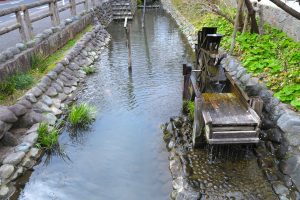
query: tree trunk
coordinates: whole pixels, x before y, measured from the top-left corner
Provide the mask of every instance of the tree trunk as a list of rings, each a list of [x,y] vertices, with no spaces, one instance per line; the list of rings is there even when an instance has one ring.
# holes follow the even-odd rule
[[[248,22],[250,21],[250,17],[247,11],[247,15],[246,15],[243,28],[242,33],[245,33],[247,30]]]
[[[258,5],[259,11],[258,9],[259,19],[259,31],[260,35],[263,35],[264,33],[264,20],[263,11],[263,7],[262,5]]]
[[[234,50],[236,40],[236,36],[239,26],[239,19],[240,13],[241,13],[243,8],[243,4],[244,0],[239,0],[238,3],[236,16],[235,20],[234,29],[232,36],[231,46],[230,49],[229,54],[230,52],[231,56]]]
[[[242,9],[240,13],[239,14],[239,22],[238,31],[241,32],[242,32],[243,28],[244,18],[244,14],[243,9],[244,5],[244,1],[242,2],[243,6],[242,4]]]
[[[299,20],[300,20],[300,13],[295,10],[287,5],[283,2],[280,0],[269,0],[272,2],[282,9],[282,10],[286,11],[286,12],[294,17]]]
[[[248,11],[251,21],[251,28],[250,32],[253,33],[259,33],[259,31],[257,23],[255,16],[255,12],[250,1],[251,0],[245,0],[245,3],[247,7]]]

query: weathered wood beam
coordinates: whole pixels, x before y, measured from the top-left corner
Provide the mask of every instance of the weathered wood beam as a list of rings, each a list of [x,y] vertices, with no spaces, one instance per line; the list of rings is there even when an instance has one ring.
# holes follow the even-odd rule
[[[25,33],[26,28],[23,26],[25,26],[23,20],[23,19],[21,15],[21,11],[19,11],[15,13],[16,15],[17,25],[19,25],[19,31],[22,41],[25,42],[27,41],[26,32]]]
[[[27,40],[29,40],[33,38],[34,36],[33,29],[31,21],[29,14],[29,13],[28,9],[26,9],[23,11],[24,25],[25,23],[24,28],[26,28],[27,34],[28,32],[28,36]]]
[[[76,4],[75,0],[69,0],[71,14],[72,16],[76,16]]]
[[[18,23],[15,24],[10,26],[4,27],[0,29],[0,35],[2,35],[17,29],[21,27],[22,26]]]
[[[56,0],[52,2],[49,5],[49,11],[51,14],[51,21],[53,26],[58,26],[60,24],[60,20],[57,6],[57,2]]]

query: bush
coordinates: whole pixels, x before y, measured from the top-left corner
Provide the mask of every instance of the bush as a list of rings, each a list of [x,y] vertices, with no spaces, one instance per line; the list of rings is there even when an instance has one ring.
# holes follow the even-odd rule
[[[72,106],[71,110],[68,117],[68,120],[72,127],[86,127],[93,122],[96,116],[96,108],[87,104],[83,103],[81,104]]]
[[[38,135],[37,144],[35,145],[39,148],[43,148],[47,150],[51,150],[58,145],[58,139],[59,133],[58,129],[57,129],[53,127],[50,131],[47,123],[40,123],[40,124],[37,131]]]

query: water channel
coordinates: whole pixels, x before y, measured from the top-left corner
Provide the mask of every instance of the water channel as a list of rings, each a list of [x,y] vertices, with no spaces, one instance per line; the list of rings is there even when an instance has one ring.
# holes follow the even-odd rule
[[[160,125],[169,120],[169,118],[180,114],[182,105],[182,64],[193,62],[193,53],[186,40],[172,18],[161,10],[150,10],[146,12],[145,29],[141,25],[141,14],[139,10],[131,24],[132,58],[132,72],[128,72],[127,59],[126,37],[122,22],[112,22],[108,28],[108,32],[112,35],[112,40],[95,65],[98,69],[96,74],[88,77],[78,96],[78,102],[86,102],[97,107],[98,114],[96,119],[89,130],[79,132],[75,135],[65,129],[60,138],[60,143],[71,160],[64,160],[57,156],[52,156],[50,161],[45,164],[46,156],[34,169],[28,181],[20,192],[18,199],[23,200],[46,200],[50,199],[65,200],[100,200],[162,200],[169,199],[169,195],[172,190],[172,181],[169,169],[168,153],[166,149]],[[205,190],[209,193],[205,198],[212,199],[274,199],[271,187],[264,179],[254,156],[250,159],[228,164],[228,162],[213,165],[209,163],[206,151],[198,150],[187,153],[195,170],[192,179],[202,181],[204,185],[209,186],[208,181],[213,185]],[[224,185],[224,180],[230,182]]]
[[[97,117],[90,130],[79,133],[74,137],[66,130],[61,134],[60,142],[71,160],[66,162],[59,157],[53,156],[49,164],[45,165],[43,161],[35,167],[29,181],[20,195],[19,199],[26,200],[63,199],[73,200],[114,199],[119,200],[152,199],[167,199],[171,190],[171,176],[168,169],[169,163],[167,153],[160,128],[160,124],[168,120],[170,116],[179,115],[181,106],[182,63],[190,62],[192,53],[186,41],[173,20],[161,10],[147,11],[144,30],[141,25],[141,12],[137,14],[131,25],[132,57],[132,73],[128,72],[126,38],[122,22],[114,22],[107,28],[113,39],[108,48],[102,53],[100,60],[96,63],[97,73],[87,78],[86,84],[78,96],[78,102],[86,102],[96,106],[98,112]]]

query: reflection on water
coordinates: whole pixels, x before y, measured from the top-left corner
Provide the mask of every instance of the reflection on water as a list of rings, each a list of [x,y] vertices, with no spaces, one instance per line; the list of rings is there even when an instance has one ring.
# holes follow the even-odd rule
[[[103,199],[108,200],[167,199],[171,190],[171,179],[168,168],[168,157],[159,127],[162,122],[167,121],[170,116],[179,114],[181,106],[181,84],[182,80],[181,69],[181,64],[193,60],[187,56],[192,55],[187,43],[182,37],[174,22],[160,10],[147,11],[145,24],[146,28],[141,29],[141,15],[140,11],[131,25],[132,57],[132,72],[128,72],[127,63],[127,54],[125,32],[122,23],[112,23],[108,30],[112,37],[112,41],[101,57],[100,61],[95,65],[99,71],[87,79],[86,85],[78,96],[80,102],[87,102],[96,106],[98,111],[98,115],[90,130],[87,130],[73,134],[66,129],[60,137],[60,143],[65,146],[65,151],[72,162],[65,162],[57,156],[51,156],[51,162],[47,165],[40,164],[36,167],[19,198],[23,200],[32,199],[41,200],[45,199],[96,200]]]

